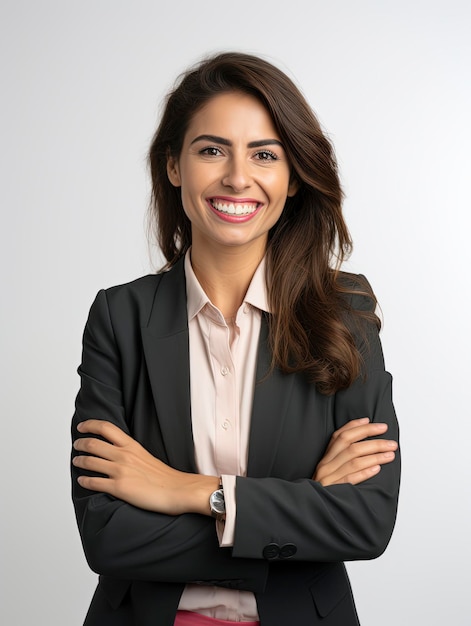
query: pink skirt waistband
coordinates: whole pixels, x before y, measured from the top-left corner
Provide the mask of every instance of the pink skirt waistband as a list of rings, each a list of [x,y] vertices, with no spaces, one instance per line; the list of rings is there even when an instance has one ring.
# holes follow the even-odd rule
[[[194,612],[186,611],[178,611],[175,619],[174,626],[260,626],[260,621],[240,622],[228,621],[209,617]]]

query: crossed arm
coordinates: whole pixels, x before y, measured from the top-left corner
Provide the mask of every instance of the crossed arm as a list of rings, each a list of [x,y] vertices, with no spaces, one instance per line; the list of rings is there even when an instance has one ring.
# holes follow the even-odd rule
[[[175,516],[190,512],[210,516],[209,496],[219,486],[219,477],[187,473],[175,470],[153,456],[136,441],[115,425],[107,421],[90,419],[78,424],[77,429],[82,436],[74,441],[74,448],[78,455],[73,458],[73,464],[79,469],[85,470],[93,475],[80,475],[77,480],[82,488],[108,494],[141,509]],[[397,441],[374,438],[386,433],[388,425],[381,423],[371,423],[367,417],[348,422],[333,434],[323,457],[317,466],[313,479],[325,486],[347,483],[357,485],[381,472],[381,466],[394,461]]]
[[[238,531],[232,549],[219,547],[209,509],[209,494],[218,487],[219,478],[178,471],[156,458],[127,434],[117,338],[123,343],[129,336],[129,323],[123,330],[117,321],[113,329],[106,294],[101,292],[92,308],[84,336],[84,350],[81,368],[82,383],[73,424],[74,449],[73,458],[73,495],[78,524],[86,556],[91,568],[98,573],[128,580],[146,580],[172,582],[239,580],[239,588],[255,591],[263,591],[269,564],[262,556],[262,548],[273,535],[281,534],[300,546],[295,559],[318,561],[346,560],[376,557],[384,548],[394,523],[399,471],[397,443],[383,438],[388,431],[390,438],[396,440],[397,427],[390,397],[390,377],[383,372],[381,359],[370,367],[366,388],[360,380],[357,387],[339,393],[332,410],[342,426],[333,434],[325,453],[310,480],[287,481],[276,478],[257,479],[240,478],[236,485]],[[266,527],[267,516],[277,523]],[[297,503],[303,511],[294,513]]]

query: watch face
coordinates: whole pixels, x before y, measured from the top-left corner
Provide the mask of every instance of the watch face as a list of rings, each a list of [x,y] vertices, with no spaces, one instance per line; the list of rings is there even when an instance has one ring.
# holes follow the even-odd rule
[[[210,502],[211,510],[215,513],[219,514],[223,514],[226,512],[225,507],[224,493],[222,489],[219,489],[212,493],[210,497]]]

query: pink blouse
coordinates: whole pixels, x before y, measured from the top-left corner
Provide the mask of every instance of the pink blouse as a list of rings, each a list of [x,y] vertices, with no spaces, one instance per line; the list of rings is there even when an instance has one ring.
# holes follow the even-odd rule
[[[226,320],[218,309],[211,303],[194,274],[188,250],[185,259],[185,266],[189,331],[192,426],[197,467],[201,474],[222,476],[226,505],[226,523],[216,523],[220,545],[225,548],[233,544],[236,513],[235,484],[236,475],[246,476],[251,414],[255,380],[257,354],[262,311],[268,312],[264,259],[259,265],[252,279],[243,302],[234,319]],[[251,592],[190,584],[185,587],[178,610],[192,611],[214,618],[235,621],[254,621],[258,619],[255,597]]]

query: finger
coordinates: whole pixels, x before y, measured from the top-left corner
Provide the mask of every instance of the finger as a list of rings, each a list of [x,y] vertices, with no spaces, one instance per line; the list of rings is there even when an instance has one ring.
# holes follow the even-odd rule
[[[392,462],[395,458],[395,451],[385,451],[387,452],[382,452],[354,458],[344,464],[344,466],[339,469],[339,473],[347,476],[353,473],[378,465],[383,465]]]
[[[361,426],[367,425],[370,423],[370,419],[367,417],[363,418],[360,418],[348,421],[341,427],[335,431],[332,435],[329,444],[329,448],[338,436],[342,433],[346,432],[346,431],[355,429]]]
[[[339,429],[333,433],[332,437],[334,440],[341,439],[350,442],[355,441],[379,434],[385,433],[388,429],[388,425],[386,423],[376,422],[369,422],[367,423],[350,425],[350,428],[343,428]]]
[[[115,445],[123,446],[127,444],[131,438],[121,429],[114,424],[105,420],[100,420],[90,419],[92,420],[87,420],[78,424],[77,427],[78,432],[83,433],[95,434],[105,439]]]
[[[375,465],[373,466],[351,474],[336,483],[330,483],[333,484],[343,484],[347,483],[352,485],[356,485],[362,483],[378,474],[381,470],[381,465]]]
[[[116,464],[110,461],[101,458],[90,456],[86,456],[80,455],[73,458],[72,462],[74,466],[81,469],[86,470],[92,473],[96,473],[103,474],[107,475],[108,477],[112,476],[114,467]]]
[[[90,490],[109,494],[114,496],[114,481],[108,478],[99,477],[91,476],[78,476],[77,481],[81,487]]]
[[[370,439],[351,444],[330,458],[326,455],[319,464],[319,467],[324,467],[329,473],[341,468],[346,463],[353,459],[383,452],[393,451],[397,450],[398,446],[397,442],[393,440],[377,439]]]
[[[337,456],[333,460],[328,463],[321,462],[317,467],[314,476],[314,480],[323,480],[327,478],[331,481],[336,482],[340,478],[352,473],[363,470],[364,468],[378,464],[382,464],[394,460],[397,447],[396,442],[385,440],[373,440],[356,444]]]
[[[339,433],[362,425],[370,424],[370,419],[367,417],[363,417],[365,418],[360,418],[351,420],[347,422],[335,432]]]
[[[343,458],[347,460],[359,457],[362,457],[378,453],[393,451],[397,450],[398,446],[397,442],[393,440],[381,439],[368,439],[352,444],[338,455],[338,458]]]
[[[87,438],[81,438],[76,440],[73,445],[74,450],[80,452],[84,452],[92,456],[112,461],[117,459],[120,450],[112,444],[99,439],[85,437]]]
[[[357,426],[346,430],[335,431],[324,456],[324,459],[328,462],[343,450],[347,448],[354,443],[372,437],[377,437],[386,432],[388,428],[387,424],[381,423],[369,423],[369,424]]]
[[[390,463],[395,459],[395,454],[393,451],[383,452],[384,453],[373,454],[361,457],[357,457],[349,461],[340,467],[335,471],[327,475],[320,473],[320,481],[324,486],[332,484],[339,484],[344,483],[357,484],[363,480],[362,476],[364,476],[366,472],[372,468]]]

